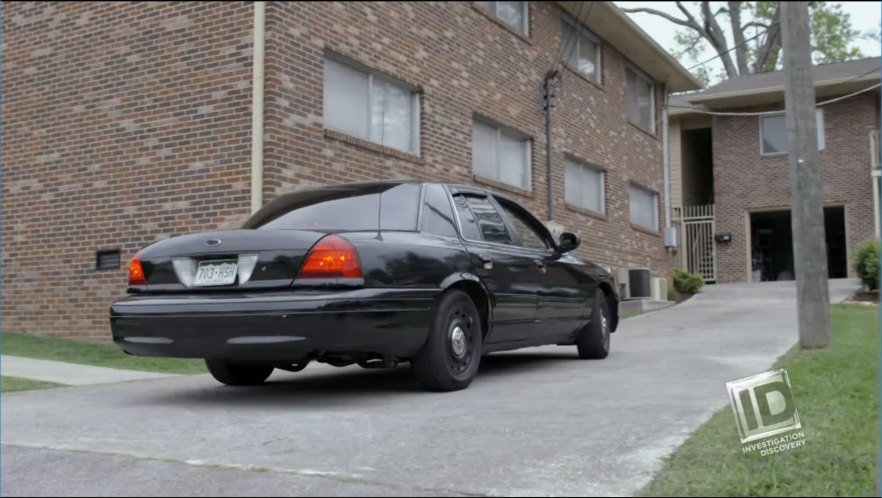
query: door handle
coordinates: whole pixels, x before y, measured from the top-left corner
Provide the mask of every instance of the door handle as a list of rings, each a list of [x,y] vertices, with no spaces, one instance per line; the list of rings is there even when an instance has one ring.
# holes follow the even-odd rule
[[[546,270],[546,266],[545,262],[539,259],[537,259],[533,261],[535,265],[543,274]]]
[[[479,259],[484,269],[492,269],[493,261],[491,257],[483,255],[479,255]]]

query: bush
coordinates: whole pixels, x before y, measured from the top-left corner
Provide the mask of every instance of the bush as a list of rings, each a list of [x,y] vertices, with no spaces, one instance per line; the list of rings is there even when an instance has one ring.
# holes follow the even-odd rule
[[[688,294],[695,294],[699,292],[704,285],[704,281],[701,275],[693,273],[680,269],[674,269],[674,287],[678,292]]]
[[[856,260],[856,270],[864,285],[871,291],[879,290],[880,266],[880,241],[868,241],[859,248]]]

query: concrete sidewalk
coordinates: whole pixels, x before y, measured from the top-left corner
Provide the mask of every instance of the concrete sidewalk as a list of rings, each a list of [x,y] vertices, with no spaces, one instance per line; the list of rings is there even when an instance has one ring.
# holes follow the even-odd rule
[[[179,377],[180,375],[145,372],[92,366],[11,356],[0,356],[0,373],[4,376],[17,377],[74,386],[104,384],[138,380]]]

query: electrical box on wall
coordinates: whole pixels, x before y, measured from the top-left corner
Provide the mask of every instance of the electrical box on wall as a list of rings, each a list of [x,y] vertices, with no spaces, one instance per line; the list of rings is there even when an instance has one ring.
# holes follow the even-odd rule
[[[664,241],[666,247],[670,247],[677,248],[677,229],[673,227],[669,227],[664,229]]]
[[[720,234],[716,234],[715,236],[715,240],[720,243],[728,243],[732,241],[732,237],[731,233],[722,233]]]

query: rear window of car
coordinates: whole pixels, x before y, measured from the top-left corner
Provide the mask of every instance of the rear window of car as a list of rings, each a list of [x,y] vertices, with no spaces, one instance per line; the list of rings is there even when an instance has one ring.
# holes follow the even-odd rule
[[[245,223],[244,228],[292,230],[297,229],[335,232],[377,230],[400,231],[416,231],[421,187],[415,184],[371,184],[354,186],[328,187],[298,192],[281,196],[260,210]]]

